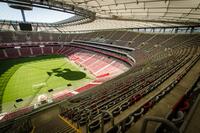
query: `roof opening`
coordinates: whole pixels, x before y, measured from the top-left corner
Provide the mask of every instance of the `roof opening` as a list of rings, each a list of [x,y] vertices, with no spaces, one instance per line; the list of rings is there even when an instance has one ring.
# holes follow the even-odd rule
[[[74,14],[52,10],[40,8],[34,7],[33,8],[32,10],[24,10],[25,15],[27,23],[28,22],[46,23],[53,23],[64,20],[70,18],[74,16]],[[21,11],[17,9],[10,8],[8,5],[9,4],[3,3],[1,1],[0,6],[1,11],[0,14],[0,19],[3,20],[19,21],[23,21],[22,14],[21,16]]]

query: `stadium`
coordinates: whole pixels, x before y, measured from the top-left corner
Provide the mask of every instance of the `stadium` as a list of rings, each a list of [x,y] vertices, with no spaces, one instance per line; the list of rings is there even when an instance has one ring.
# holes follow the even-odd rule
[[[198,0],[0,0],[0,114],[0,133],[198,133],[200,130],[198,123],[200,122],[200,94],[200,1]]]

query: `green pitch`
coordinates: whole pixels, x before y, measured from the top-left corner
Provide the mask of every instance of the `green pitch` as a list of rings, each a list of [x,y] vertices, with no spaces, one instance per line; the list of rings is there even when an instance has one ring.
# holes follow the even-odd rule
[[[79,66],[71,62],[66,58],[56,55],[52,55],[50,56],[44,56],[27,58],[23,58],[4,61],[0,61],[0,98],[3,111],[10,106],[12,107],[16,100],[21,98],[27,101],[23,101],[26,105],[32,102],[33,98],[37,95],[42,94],[49,94],[48,89],[54,89],[54,92],[62,90],[67,88],[74,89],[83,85],[89,82],[93,79],[93,76],[87,72],[82,70]],[[25,106],[25,104],[21,104],[20,106]],[[68,87],[69,83],[72,87]],[[5,103],[5,108],[3,107]]]

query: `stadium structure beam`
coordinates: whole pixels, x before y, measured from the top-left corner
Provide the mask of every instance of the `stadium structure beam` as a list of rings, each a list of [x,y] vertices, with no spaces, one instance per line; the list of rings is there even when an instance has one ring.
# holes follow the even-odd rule
[[[8,26],[9,31],[10,30],[11,24],[11,22]]]
[[[35,27],[35,31],[38,31],[38,23]]]
[[[43,28],[44,26],[45,31],[49,32],[48,31],[46,27],[46,23],[42,24]]]
[[[139,0],[135,0],[137,1],[129,1],[125,3],[127,4],[139,4],[140,3]],[[100,6],[103,7],[111,6],[115,5],[115,3],[109,4],[111,3],[102,5]],[[148,3],[157,2],[159,1],[157,0],[149,0],[144,2]],[[119,0],[121,1],[116,4],[119,5],[125,4],[123,3],[126,1],[121,0]],[[99,6],[92,6],[92,8],[96,8]],[[165,1],[167,0],[159,0],[160,1],[166,2]],[[179,0],[172,0],[175,1],[181,1]]]
[[[26,22],[25,14],[23,9],[21,9],[22,19],[23,17],[23,22]]]
[[[62,33],[64,32],[59,29],[60,28],[55,27],[54,27],[58,32]]]
[[[17,25],[13,24],[11,24],[14,30],[17,31],[18,31]]]
[[[4,23],[5,25],[5,19],[2,24],[1,22],[0,25],[0,30],[2,30]]]
[[[102,19],[113,20],[118,20],[127,21],[131,21],[146,22],[150,22],[159,23],[163,23],[168,24],[166,23],[177,24],[186,25],[199,26],[200,24],[197,22],[183,22],[185,23],[177,21],[172,21],[158,20],[149,20],[145,19],[143,20],[137,19],[133,19],[129,18],[131,19],[118,17],[114,18],[104,17],[98,17]]]

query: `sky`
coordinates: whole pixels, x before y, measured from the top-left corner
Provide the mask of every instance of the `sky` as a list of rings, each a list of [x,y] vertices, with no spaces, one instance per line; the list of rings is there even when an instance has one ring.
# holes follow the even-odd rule
[[[71,17],[75,15],[68,13],[67,13],[51,10],[39,8],[33,7],[33,10],[29,11],[25,11],[26,21],[29,22],[35,22],[50,23],[57,22]],[[16,9],[10,8],[7,3],[0,2],[0,20],[10,20],[19,21],[23,21],[21,13],[21,11]]]

